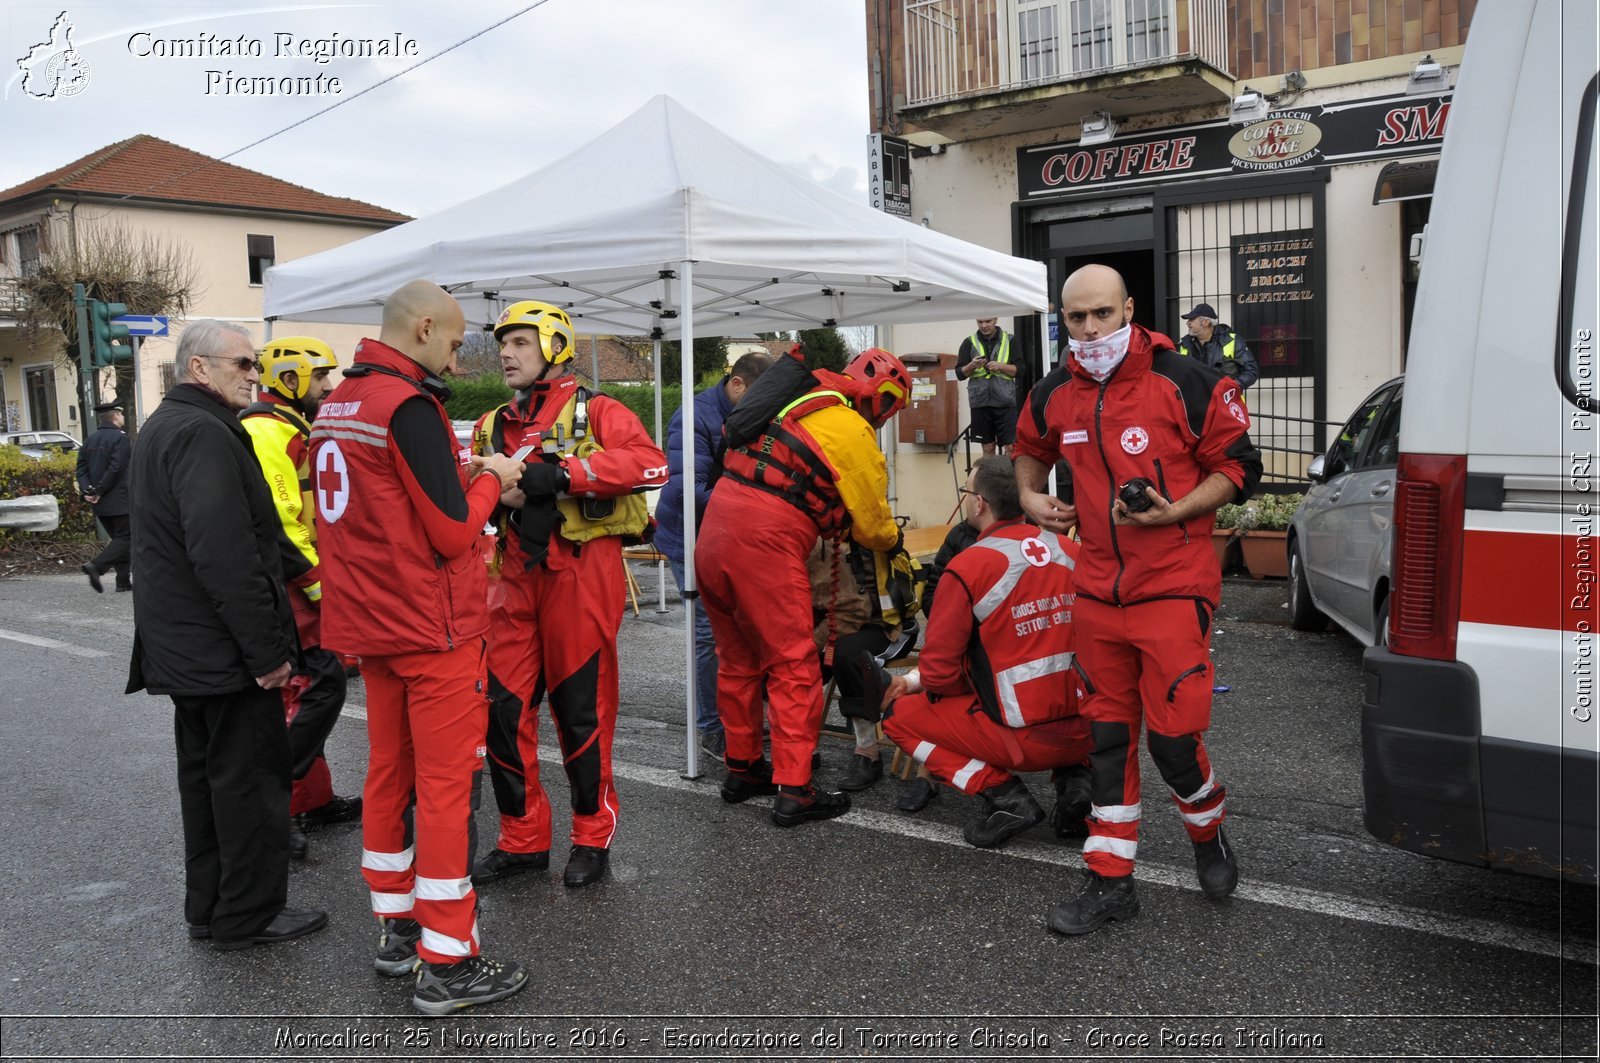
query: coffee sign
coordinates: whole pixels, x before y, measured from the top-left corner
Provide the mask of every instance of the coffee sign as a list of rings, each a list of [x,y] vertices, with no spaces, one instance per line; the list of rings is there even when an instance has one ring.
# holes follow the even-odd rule
[[[1322,140],[1322,131],[1308,112],[1283,112],[1244,127],[1230,139],[1228,147],[1237,168],[1255,171],[1275,171],[1315,161],[1318,146]]]

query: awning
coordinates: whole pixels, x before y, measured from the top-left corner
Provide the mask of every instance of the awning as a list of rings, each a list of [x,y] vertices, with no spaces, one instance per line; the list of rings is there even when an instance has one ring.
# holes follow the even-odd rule
[[[1392,162],[1385,165],[1378,176],[1373,197],[1373,204],[1431,198],[1440,159],[1437,155]]]

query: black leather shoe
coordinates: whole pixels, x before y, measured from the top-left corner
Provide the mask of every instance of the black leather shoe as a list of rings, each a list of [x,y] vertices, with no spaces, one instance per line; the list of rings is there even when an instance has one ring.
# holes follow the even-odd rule
[[[929,778],[917,776],[902,786],[896,800],[896,806],[899,810],[910,813],[920,812],[939,795],[937,785]]]
[[[766,759],[750,762],[741,761],[736,758],[727,758],[727,771],[720,791],[723,801],[730,803],[741,803],[753,797],[775,795],[778,787],[772,781],[772,763]]]
[[[133,588],[130,582],[129,584],[117,584],[115,587],[115,591],[120,593],[123,592],[131,592]]]
[[[851,806],[850,798],[845,794],[817,789],[812,783],[804,787],[781,787],[771,813],[771,820],[775,825],[786,828],[796,826],[808,821],[833,818],[848,812]]]
[[[1233,893],[1237,886],[1239,874],[1236,856],[1233,848],[1227,840],[1223,829],[1219,827],[1215,838],[1208,842],[1193,842],[1197,875],[1204,894],[1210,899],[1223,899]]]
[[[104,590],[100,574],[94,567],[92,563],[87,563],[81,566],[81,570],[87,577],[90,585],[96,593],[103,593]]]
[[[471,876],[475,884],[480,884],[499,878],[504,878],[531,871],[547,871],[549,867],[549,850],[526,853],[511,853],[497,847],[475,862]]]
[[[361,796],[346,797],[335,795],[328,803],[318,808],[303,813],[300,817],[303,829],[314,830],[322,826],[360,819],[363,801]]]
[[[881,758],[872,758],[858,753],[853,755],[851,766],[840,780],[839,785],[841,790],[849,792],[857,792],[866,790],[883,777],[883,767]]]
[[[298,821],[299,817],[291,817],[288,838],[288,849],[290,858],[301,862],[307,858],[309,846],[307,837]]]
[[[981,848],[998,848],[1006,844],[1010,839],[1044,820],[1044,812],[1022,781],[1015,777],[1006,783],[985,789],[978,795],[984,801],[985,809],[978,819],[968,824],[964,830],[964,837],[969,844]]]
[[[1091,933],[1109,921],[1129,919],[1137,915],[1140,906],[1132,876],[1105,878],[1091,871],[1087,873],[1084,884],[1076,898],[1052,908],[1047,917],[1047,925],[1051,931],[1068,936],[1076,936]]]
[[[609,861],[609,849],[591,846],[573,845],[563,877],[563,885],[568,888],[580,888],[597,882],[606,872]]]
[[[292,940],[320,930],[327,925],[327,913],[320,910],[284,908],[266,927],[249,937],[228,940],[213,938],[212,944],[215,949],[223,951],[239,950],[260,944],[272,944]]]

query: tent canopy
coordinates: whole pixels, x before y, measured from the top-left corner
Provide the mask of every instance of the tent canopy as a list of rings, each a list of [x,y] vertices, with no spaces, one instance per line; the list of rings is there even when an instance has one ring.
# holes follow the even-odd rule
[[[430,278],[456,295],[470,324],[490,324],[509,303],[532,298],[568,308],[578,332],[680,338],[680,308],[692,305],[694,335],[738,335],[831,325],[886,325],[1044,312],[1047,305],[1045,267],[914,225],[841,196],[731,140],[667,96],[658,96],[596,140],[538,171],[456,206],[332,250],[273,267],[266,276],[264,308],[267,319],[378,323],[383,299],[409,279]],[[681,266],[693,261],[691,300],[682,289]]]

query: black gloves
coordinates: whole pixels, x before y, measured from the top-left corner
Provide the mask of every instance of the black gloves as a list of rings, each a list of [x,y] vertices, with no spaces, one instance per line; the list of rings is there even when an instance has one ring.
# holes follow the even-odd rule
[[[549,551],[550,539],[563,519],[558,508],[553,494],[538,496],[530,495],[520,512],[517,524],[521,546],[528,559],[524,570],[529,570],[544,561]],[[542,468],[555,468],[543,464]]]
[[[565,471],[560,465],[539,460],[535,460],[527,464],[518,485],[526,496],[530,504],[536,499],[551,498],[563,491],[569,486],[569,479]]]

